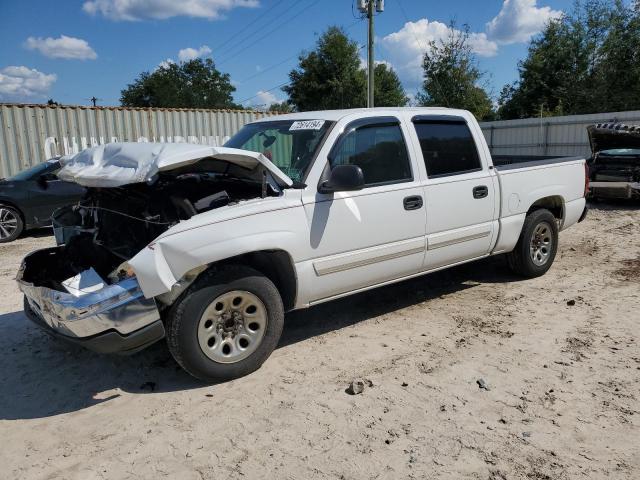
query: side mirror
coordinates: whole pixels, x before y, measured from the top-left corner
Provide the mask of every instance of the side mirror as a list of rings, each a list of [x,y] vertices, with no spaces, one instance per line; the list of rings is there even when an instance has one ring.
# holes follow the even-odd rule
[[[36,181],[39,187],[43,189],[47,189],[48,185],[47,184],[48,179],[47,179],[46,175],[39,175]]]
[[[356,165],[338,165],[332,168],[328,180],[322,181],[317,192],[327,194],[342,191],[352,191],[361,190],[364,186],[364,178],[363,173],[360,167]]]

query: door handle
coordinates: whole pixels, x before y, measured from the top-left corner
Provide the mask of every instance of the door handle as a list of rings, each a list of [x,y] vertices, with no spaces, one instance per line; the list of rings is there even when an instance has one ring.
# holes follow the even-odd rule
[[[473,188],[473,196],[476,200],[477,199],[483,198],[488,196],[488,187],[483,185],[480,186],[477,186]]]
[[[404,209],[407,210],[413,210],[420,209],[423,205],[423,200],[421,196],[415,195],[417,196],[409,196],[404,198],[403,201]]]

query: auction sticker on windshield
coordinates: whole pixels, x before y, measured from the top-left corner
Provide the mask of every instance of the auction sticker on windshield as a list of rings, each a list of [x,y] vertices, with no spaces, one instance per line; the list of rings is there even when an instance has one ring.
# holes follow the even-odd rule
[[[325,122],[324,120],[306,120],[304,121],[297,121],[293,122],[289,129],[290,131],[301,130],[320,130]]]

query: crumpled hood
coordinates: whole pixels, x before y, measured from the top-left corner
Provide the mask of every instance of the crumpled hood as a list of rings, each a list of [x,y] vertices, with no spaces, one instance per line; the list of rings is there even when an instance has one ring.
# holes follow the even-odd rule
[[[627,148],[634,149],[640,149],[640,126],[606,123],[588,126],[587,129],[591,149],[593,154],[606,150]]]
[[[291,186],[293,181],[266,157],[260,153],[241,149],[182,143],[142,143],[126,142],[101,145],[84,150],[76,155],[60,158],[63,167],[57,174],[58,178],[88,187],[117,187],[129,184],[148,182],[159,172],[168,171],[209,158],[225,161],[243,168],[249,173],[255,173],[259,167],[264,167],[281,186]]]

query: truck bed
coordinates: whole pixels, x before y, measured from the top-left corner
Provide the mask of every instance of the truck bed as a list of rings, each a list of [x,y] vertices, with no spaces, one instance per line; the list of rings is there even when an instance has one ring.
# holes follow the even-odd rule
[[[498,155],[492,157],[494,167],[498,170],[507,170],[555,164],[585,159],[583,157],[571,156],[564,157],[542,156],[524,155],[520,156]]]

